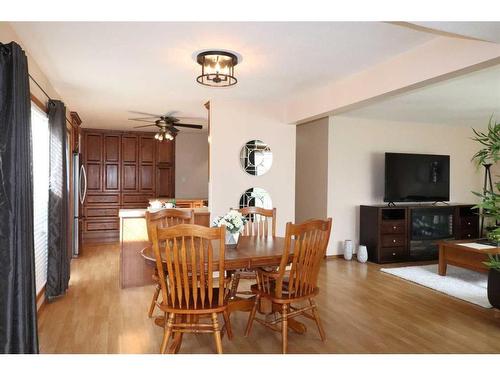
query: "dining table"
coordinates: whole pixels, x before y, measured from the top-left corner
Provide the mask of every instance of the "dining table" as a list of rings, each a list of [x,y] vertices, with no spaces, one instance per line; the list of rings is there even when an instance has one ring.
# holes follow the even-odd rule
[[[228,305],[228,310],[229,314],[238,311],[251,311],[255,302],[255,296],[245,297],[239,297],[237,291],[240,279],[238,270],[252,270],[262,267],[274,267],[279,266],[284,252],[285,242],[285,237],[267,236],[240,236],[236,247],[226,246],[224,257],[224,267],[227,274],[226,276],[231,278],[230,295]],[[146,262],[152,269],[156,268],[156,260],[154,252],[150,245],[141,251],[142,256]],[[265,314],[272,314],[280,311],[279,306],[275,306],[271,304],[266,304],[266,300],[261,300],[259,308],[260,313]],[[175,333],[172,342],[167,351],[175,353],[179,351],[182,341],[182,333]],[[306,326],[302,323],[294,319],[289,319],[288,324],[289,328],[300,334],[306,333]],[[164,328],[165,320],[164,315],[155,318],[155,324]],[[218,248],[218,240],[213,240],[212,243],[213,248]],[[218,254],[214,254],[213,263],[218,263]],[[288,265],[292,260],[293,252],[289,253]]]

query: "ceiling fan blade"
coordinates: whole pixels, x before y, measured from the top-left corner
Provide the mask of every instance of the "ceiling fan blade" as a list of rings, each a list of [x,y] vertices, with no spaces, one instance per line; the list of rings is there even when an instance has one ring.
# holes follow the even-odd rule
[[[137,114],[149,116],[156,118],[159,118],[163,115],[159,115],[148,113],[137,111],[129,111],[127,112]]]
[[[197,129],[202,129],[203,127],[202,125],[188,124],[177,124],[176,122],[175,126],[178,127],[183,127]]]
[[[136,126],[133,128],[141,128],[153,126],[158,126],[155,124],[149,124],[147,125]]]
[[[177,111],[173,110],[175,111],[170,111],[165,114],[164,117],[172,117],[175,113],[179,112]]]
[[[152,123],[150,122],[154,120],[143,118],[129,118],[128,120],[134,121],[145,122]]]

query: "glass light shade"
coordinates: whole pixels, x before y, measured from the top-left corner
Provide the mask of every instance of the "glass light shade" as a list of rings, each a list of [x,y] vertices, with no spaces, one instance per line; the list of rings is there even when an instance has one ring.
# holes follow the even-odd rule
[[[197,77],[197,82],[204,85],[216,87],[224,87],[231,86],[237,83],[237,80],[234,75],[234,67],[238,62],[238,58],[233,53],[222,51],[209,51],[200,53],[197,57],[197,62],[201,65],[202,69],[201,75]]]

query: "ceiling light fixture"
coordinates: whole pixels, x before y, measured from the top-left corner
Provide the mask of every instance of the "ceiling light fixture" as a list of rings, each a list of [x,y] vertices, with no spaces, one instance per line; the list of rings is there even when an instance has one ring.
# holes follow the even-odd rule
[[[238,58],[235,54],[225,51],[206,51],[198,54],[197,57],[197,61],[201,66],[202,70],[201,74],[197,78],[197,82],[203,85],[214,87],[226,87],[235,85],[238,81],[234,75],[234,66],[238,64]]]
[[[162,142],[163,140],[167,140],[170,141],[174,139],[173,135],[168,131],[164,128],[162,128],[155,134],[154,138],[159,141]]]

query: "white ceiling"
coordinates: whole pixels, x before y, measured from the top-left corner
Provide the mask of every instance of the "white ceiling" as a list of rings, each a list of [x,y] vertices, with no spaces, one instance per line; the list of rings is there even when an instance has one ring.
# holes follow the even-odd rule
[[[52,84],[72,110],[78,111],[86,127],[107,128],[129,128],[138,124],[126,119],[134,116],[127,112],[131,110],[158,113],[177,110],[176,116],[195,117],[207,117],[203,103],[212,98],[225,98],[251,100],[276,100],[300,90],[344,77],[381,62],[432,39],[435,35],[392,24],[373,22],[325,22],[319,23],[301,22],[265,23],[181,23],[177,22],[151,23],[117,23],[23,22],[11,24],[28,50],[48,77]],[[235,70],[239,82],[235,87],[222,89],[207,88],[195,83],[195,77],[201,72],[192,57],[196,51],[213,48],[233,50],[241,54],[243,60]]]
[[[486,125],[491,115],[495,114],[496,119],[500,121],[500,65],[488,68],[445,81],[431,85],[389,98],[373,104],[341,114],[347,116],[382,120],[410,122],[433,123],[476,127]]]
[[[466,37],[478,39],[491,42],[500,43],[500,22],[412,22],[413,24],[443,32],[450,33]]]

